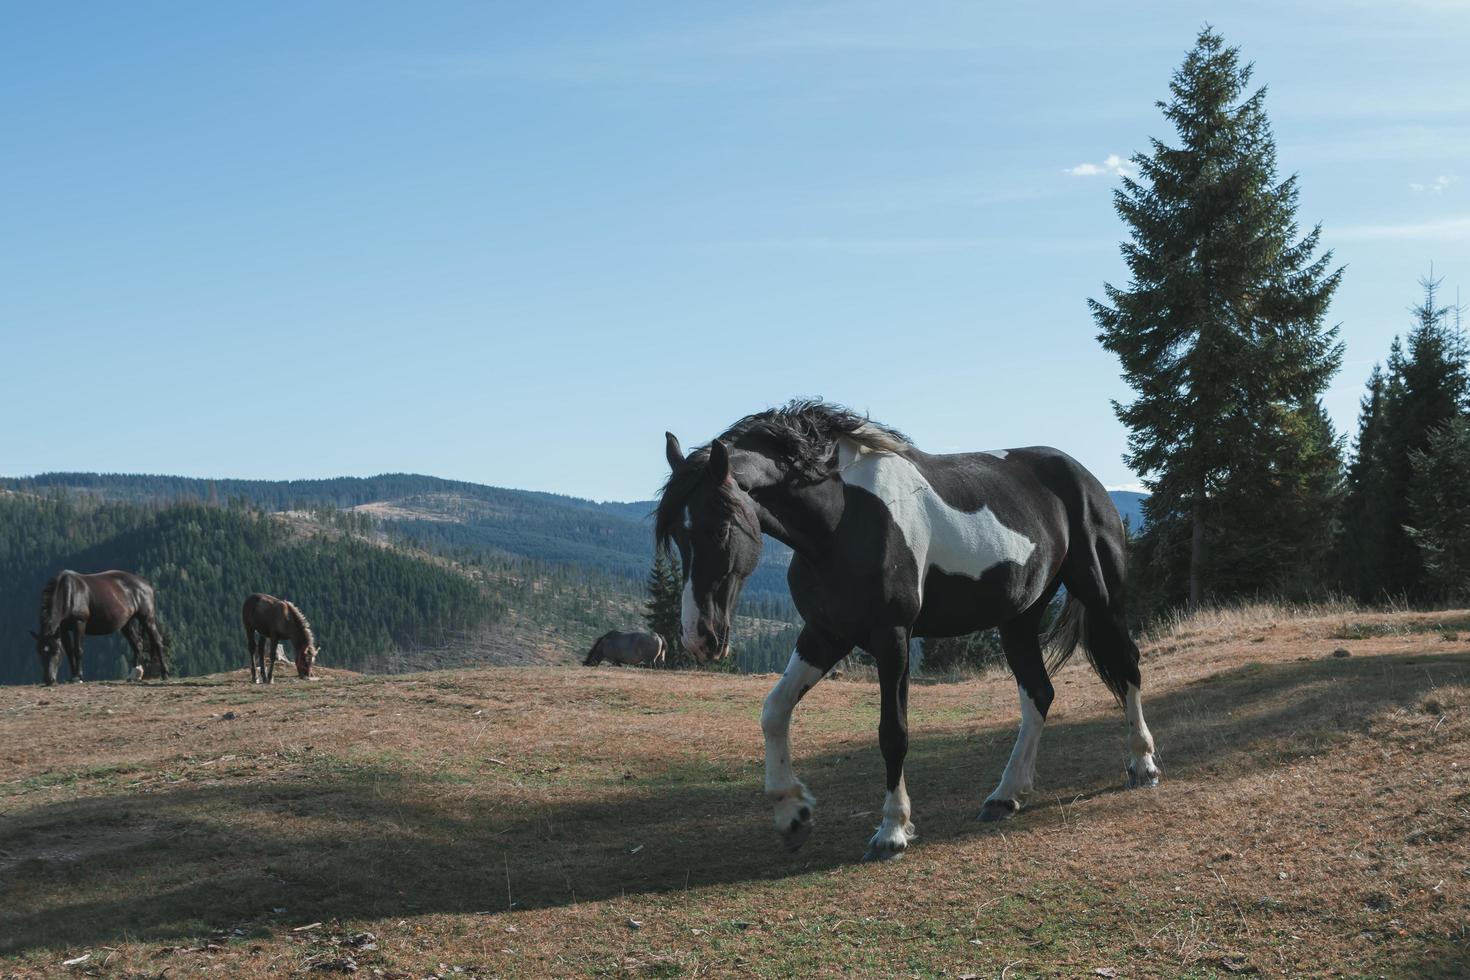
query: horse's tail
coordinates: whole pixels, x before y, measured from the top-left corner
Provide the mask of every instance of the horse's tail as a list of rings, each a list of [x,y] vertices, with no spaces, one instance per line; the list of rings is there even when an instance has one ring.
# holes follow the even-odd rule
[[[599,652],[605,638],[599,638],[592,647],[583,663],[584,666],[593,666],[602,661],[602,658]]]
[[[1069,592],[1056,619],[1041,642],[1047,653],[1046,670],[1052,677],[1067,661],[1078,647],[1082,647],[1098,676],[1121,703],[1126,698],[1128,683],[1137,683],[1139,653],[1125,630],[1119,631],[1106,612],[1100,617]]]

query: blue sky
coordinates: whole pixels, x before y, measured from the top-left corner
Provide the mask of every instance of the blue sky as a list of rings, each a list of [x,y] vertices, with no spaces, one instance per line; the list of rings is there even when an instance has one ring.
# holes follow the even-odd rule
[[[1301,212],[1349,268],[1331,312],[1349,349],[1326,403],[1338,425],[1351,431],[1363,379],[1401,329],[1429,265],[1470,292],[1470,2],[1128,3],[597,3],[7,4],[0,37],[5,133],[0,149],[0,475],[69,469],[277,478],[407,471],[608,499],[646,498],[663,478],[662,431],[703,442],[737,417],[798,395],[821,395],[870,412],[935,451],[1047,443],[1069,450],[1111,486],[1132,483],[1109,398],[1127,398],[1114,359],[1098,346],[1085,300],[1124,278],[1111,199],[1118,161],[1170,134],[1154,105],[1201,25],[1211,22],[1258,67],[1285,172],[1300,173]]]

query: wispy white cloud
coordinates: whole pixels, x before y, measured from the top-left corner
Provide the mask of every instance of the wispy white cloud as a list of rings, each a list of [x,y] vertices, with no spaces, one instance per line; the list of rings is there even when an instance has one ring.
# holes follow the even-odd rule
[[[1450,175],[1441,175],[1426,183],[1412,182],[1408,186],[1414,193],[1440,193],[1459,180],[1458,176]]]
[[[1369,224],[1354,225],[1335,229],[1327,229],[1326,234],[1336,241],[1417,240],[1444,241],[1470,241],[1470,214],[1457,216],[1451,216],[1419,222]]]
[[[1129,162],[1117,154],[1110,154],[1100,163],[1085,162],[1065,169],[1064,173],[1073,176],[1084,177],[1106,175],[1136,177],[1136,171]]]

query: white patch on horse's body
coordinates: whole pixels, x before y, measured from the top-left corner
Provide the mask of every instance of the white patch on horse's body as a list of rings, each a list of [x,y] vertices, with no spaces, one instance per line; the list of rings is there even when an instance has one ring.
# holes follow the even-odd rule
[[[990,455],[998,459],[1005,460],[1008,456],[1008,450],[985,450],[984,454]]]
[[[765,793],[773,802],[776,827],[783,834],[790,834],[793,828],[810,823],[814,800],[792,770],[789,731],[791,714],[802,695],[822,678],[824,672],[805,661],[794,651],[784,673],[765,699],[761,720],[765,744]]]
[[[1018,805],[1034,788],[1035,762],[1041,734],[1045,719],[1025,689],[1017,684],[1021,712],[1021,722],[1017,740],[997,788],[990,795],[988,800],[1012,801]]]
[[[686,578],[681,599],[681,618],[682,640],[686,648],[694,648],[699,644],[698,627],[699,610],[693,594],[692,576]],[[690,563],[692,568],[692,549],[690,555]]]
[[[986,571],[1005,561],[1025,565],[1037,543],[1004,525],[987,505],[974,512],[959,511],[947,504],[909,459],[842,441],[838,450],[838,473],[843,483],[866,490],[882,501],[913,554],[920,573],[921,601],[924,578],[930,568],[978,580]]]

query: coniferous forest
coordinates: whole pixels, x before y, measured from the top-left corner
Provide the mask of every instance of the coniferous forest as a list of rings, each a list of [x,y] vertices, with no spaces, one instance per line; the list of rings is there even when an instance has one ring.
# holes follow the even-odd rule
[[[27,631],[36,628],[42,585],[60,568],[94,571],[118,568],[137,572],[155,585],[172,669],[182,677],[239,668],[247,662],[239,609],[246,595],[259,590],[290,599],[304,610],[313,623],[327,663],[356,670],[382,669],[391,653],[405,647],[439,643],[448,637],[495,622],[505,615],[504,603],[464,576],[344,532],[303,535],[281,520],[238,504],[220,507],[197,504],[145,506],[4,494],[0,500],[0,628],[8,655],[0,659],[0,681],[34,682],[38,669]],[[123,677],[126,646],[120,637],[88,637],[84,674],[98,679]]]

